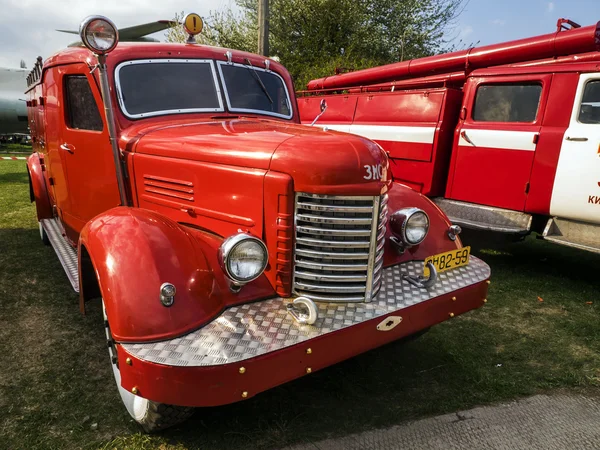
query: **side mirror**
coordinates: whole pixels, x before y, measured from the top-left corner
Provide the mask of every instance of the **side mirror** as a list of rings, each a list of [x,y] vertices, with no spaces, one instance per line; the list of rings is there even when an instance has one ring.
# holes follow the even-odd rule
[[[327,103],[325,99],[322,99],[320,103],[320,109],[321,113],[324,113],[327,108]]]
[[[313,121],[310,126],[313,126],[322,115],[323,115],[327,108],[327,103],[325,99],[322,99],[320,103],[320,112],[317,116]]]

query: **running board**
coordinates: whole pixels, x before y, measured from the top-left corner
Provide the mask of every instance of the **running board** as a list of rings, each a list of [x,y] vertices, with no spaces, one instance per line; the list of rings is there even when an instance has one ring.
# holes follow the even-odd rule
[[[554,217],[549,219],[542,235],[544,239],[557,244],[584,250],[596,253],[600,253],[600,225],[596,224],[581,222]]]
[[[439,197],[432,199],[442,211],[446,214],[451,222],[466,228],[499,232],[514,234],[522,234],[530,232],[532,221],[532,215],[521,212],[448,199]]]
[[[79,293],[79,284],[78,263],[77,252],[67,241],[63,236],[60,226],[55,219],[42,219],[41,223],[48,237],[51,244],[54,249],[63,268],[68,277],[75,292]]]

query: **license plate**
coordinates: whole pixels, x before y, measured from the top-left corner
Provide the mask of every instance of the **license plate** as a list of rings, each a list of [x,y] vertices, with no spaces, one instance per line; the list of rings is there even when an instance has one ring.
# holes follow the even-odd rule
[[[470,247],[469,246],[427,257],[424,262],[424,276],[429,278],[429,270],[426,263],[431,262],[434,266],[438,273],[468,265],[470,253]]]

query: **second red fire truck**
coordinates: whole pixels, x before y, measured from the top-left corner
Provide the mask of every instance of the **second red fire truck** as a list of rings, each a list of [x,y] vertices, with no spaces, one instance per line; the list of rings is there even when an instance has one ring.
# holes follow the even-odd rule
[[[465,227],[522,235],[535,231],[549,241],[600,253],[600,23],[584,27],[560,18],[556,33],[336,75],[311,81],[298,100],[302,123],[312,123],[324,98],[329,106],[316,124],[325,129],[349,132],[373,139],[387,151],[394,180],[431,197],[453,222]]]

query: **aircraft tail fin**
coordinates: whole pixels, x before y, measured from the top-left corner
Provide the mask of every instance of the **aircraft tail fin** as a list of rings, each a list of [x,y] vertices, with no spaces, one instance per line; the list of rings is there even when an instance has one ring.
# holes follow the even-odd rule
[[[145,37],[146,35],[158,32],[172,27],[178,25],[178,22],[170,20],[159,20],[157,21],[118,29],[119,35],[119,40],[125,42],[139,41],[146,42],[155,42],[158,40]],[[70,34],[80,34],[76,31],[70,30],[55,30],[57,31]],[[82,42],[75,42],[68,45],[70,46],[80,46]]]

